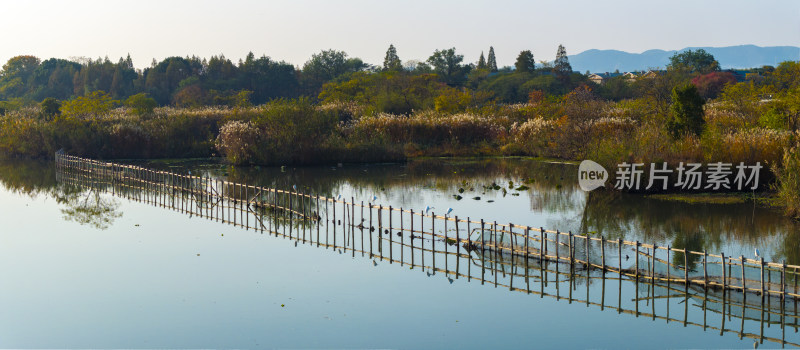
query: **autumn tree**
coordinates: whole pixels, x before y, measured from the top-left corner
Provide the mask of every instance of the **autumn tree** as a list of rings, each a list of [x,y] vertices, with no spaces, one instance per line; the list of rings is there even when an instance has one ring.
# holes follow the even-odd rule
[[[515,63],[516,72],[521,73],[533,73],[535,70],[535,63],[533,53],[529,50],[525,50],[520,52]]]
[[[736,77],[731,72],[712,72],[710,73],[696,76],[691,81],[697,88],[701,96],[708,99],[716,98],[727,84],[736,84]]]
[[[69,101],[64,102],[61,107],[61,113],[66,116],[87,119],[96,118],[108,113],[113,107],[116,102],[105,91],[97,90],[85,96],[81,96]]]

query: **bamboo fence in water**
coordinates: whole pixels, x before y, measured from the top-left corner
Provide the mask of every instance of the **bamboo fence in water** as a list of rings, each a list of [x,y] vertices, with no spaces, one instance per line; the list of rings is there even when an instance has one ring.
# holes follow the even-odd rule
[[[616,311],[620,313],[696,326],[753,339],[800,347],[799,343],[785,341],[785,329],[790,328],[798,332],[798,266],[752,259],[707,253],[624,240],[613,240],[527,226],[428,213],[378,204],[302,193],[296,191],[243,184],[210,177],[155,170],[142,167],[82,158],[56,153],[57,179],[63,183],[87,188],[251,230],[291,239],[298,243],[314,245],[379,261],[419,268],[431,276],[441,272],[451,281],[465,279],[517,291]],[[656,312],[656,300],[684,297],[683,319],[670,315],[669,300],[664,303],[667,311]],[[622,304],[622,279],[633,281],[636,286],[632,307]],[[617,306],[606,302],[606,281],[619,281]],[[699,302],[703,317],[703,322],[689,320],[689,298]],[[782,338],[765,336],[764,325],[780,325]],[[590,284],[602,283],[600,300],[590,298]],[[745,331],[745,320],[759,323],[759,334]],[[572,294],[580,282],[586,285],[586,293],[583,299]],[[719,325],[708,325],[708,312],[720,316]],[[726,319],[740,319],[739,328],[725,327]],[[761,297],[748,302],[747,294],[756,294]],[[640,297],[639,288],[647,288],[647,297]],[[653,308],[649,311],[639,309],[642,302]],[[569,284],[567,293],[561,292],[564,282]]]
[[[295,189],[278,189],[232,182],[216,178],[148,169],[143,167],[87,159],[56,153],[56,170],[70,183],[92,187],[106,186],[109,192],[248,229],[278,233],[282,228],[288,236],[294,237],[294,231],[302,232],[301,241],[314,239],[320,245],[320,230],[339,229],[339,234],[330,235],[326,245],[391,260],[410,251],[411,265],[425,265],[425,254],[414,254],[415,250],[429,254],[428,258],[434,265],[439,250],[445,258],[463,251],[480,250],[496,260],[499,255],[520,256],[540,261],[551,261],[575,267],[614,273],[639,280],[678,283],[716,289],[731,290],[783,299],[800,297],[798,283],[800,266],[748,258],[744,256],[731,256],[618,239],[614,240],[516,224],[443,215],[367,202],[300,193]]]

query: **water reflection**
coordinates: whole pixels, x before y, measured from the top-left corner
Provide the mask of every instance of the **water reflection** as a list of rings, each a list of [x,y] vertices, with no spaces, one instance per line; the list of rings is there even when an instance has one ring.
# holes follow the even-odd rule
[[[122,216],[120,209],[121,205],[119,201],[114,198],[102,196],[100,192],[94,189],[71,192],[66,191],[56,199],[66,207],[60,210],[66,220],[73,221],[83,225],[87,225],[97,229],[107,229],[113,224],[115,220]]]
[[[66,220],[72,221],[99,229],[106,229],[112,225],[116,219],[122,216],[120,209],[121,203],[117,200],[106,196],[102,196],[100,192],[94,189],[68,185],[57,181],[57,177],[52,162],[39,161],[7,160],[0,162],[0,182],[5,189],[10,192],[23,194],[33,198],[44,196],[52,198],[62,206],[61,212]]]
[[[515,159],[465,161],[437,159],[398,164],[315,168],[231,168],[223,165],[171,162],[147,165],[265,186],[289,189],[294,184],[308,192],[334,197],[342,193],[349,197],[367,198],[377,194],[384,203],[407,203],[413,207],[430,200],[429,193],[442,193],[434,205],[442,209],[460,202],[472,202],[496,209],[487,213],[487,218],[507,209],[503,201],[521,197],[528,205],[527,212],[544,214],[552,228],[590,233],[612,239],[640,240],[700,251],[749,251],[756,244],[774,260],[786,259],[789,264],[798,262],[797,225],[776,212],[751,204],[691,204],[650,199],[639,196],[599,191],[586,195],[576,189],[574,166]],[[515,259],[501,254],[490,257],[441,242],[421,240],[411,243],[401,241],[403,248],[380,248],[394,236],[390,233],[375,237],[364,230],[355,230],[345,234],[340,224],[322,228],[297,221],[279,221],[272,217],[265,231],[304,244],[312,244],[375,260],[410,265],[415,269],[424,271],[432,278],[464,279],[511,290],[591,306],[624,314],[695,326],[763,341],[783,343],[786,330],[797,330],[797,305],[770,298],[741,298],[741,293],[727,293],[631,280],[614,275],[571,268],[562,264],[540,263],[534,259]],[[0,181],[8,191],[27,195],[53,197],[65,207],[61,211],[71,220],[100,229],[110,226],[123,214],[120,200],[102,193],[103,189],[73,186],[57,181],[51,164],[37,162],[0,162]],[[152,196],[144,190],[114,194],[141,198]],[[193,205],[204,210],[213,209],[201,198],[193,198]],[[673,254],[673,261],[683,261],[683,256]],[[696,267],[697,258],[689,260],[689,267]],[[421,259],[439,259],[439,263],[425,262]],[[366,241],[375,240],[375,251]],[[168,199],[160,205],[175,205]],[[269,218],[269,210],[259,209]],[[800,346],[790,339],[786,344]],[[537,222],[519,222],[538,226]],[[522,183],[528,188],[517,190]]]

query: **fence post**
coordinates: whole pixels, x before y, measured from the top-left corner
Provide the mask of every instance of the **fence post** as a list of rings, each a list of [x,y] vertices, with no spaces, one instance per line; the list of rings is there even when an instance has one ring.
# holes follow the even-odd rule
[[[389,229],[388,227],[389,235],[389,263],[392,264],[393,262],[393,245],[392,224],[392,206],[389,206],[388,210],[389,218]]]
[[[786,296],[785,279],[786,262],[787,261],[783,260],[782,265],[783,265],[781,271],[781,299],[784,300]]]
[[[651,282],[655,283],[655,271],[656,257],[656,253],[658,249],[657,245],[654,244],[651,259],[652,262],[651,267]]]
[[[556,255],[556,259],[557,265],[560,261],[560,256],[559,251],[560,251],[559,247],[560,243],[560,231],[556,229],[555,249]]]
[[[668,245],[667,250],[667,267],[666,272],[667,270],[667,279],[668,287],[671,279],[670,271],[671,269],[670,257],[672,250],[671,252],[671,247],[672,246]]]
[[[485,230],[484,232],[485,223],[484,219],[481,219],[481,284],[484,284],[485,280],[485,240],[484,236]]]
[[[526,272],[525,274],[526,278],[526,282],[528,281],[529,259],[529,254],[530,256],[529,249],[530,227],[531,226],[526,226],[525,233],[525,252],[524,256],[525,260],[525,266]]]
[[[377,213],[378,213],[378,227],[379,225],[377,239],[378,237],[378,248],[381,260],[383,259],[383,240],[382,236],[383,232],[382,219],[382,213],[383,209],[382,205],[379,205]]]
[[[530,227],[531,226],[526,226],[525,231],[525,252],[526,262],[529,255],[529,239],[530,233],[529,235]]]
[[[571,231],[568,231],[568,237],[567,235],[568,240],[567,244],[568,252],[568,258],[571,266],[573,263],[573,248],[572,239],[573,237]]]
[[[639,277],[639,246],[640,244],[638,240],[636,241],[635,242],[635,277],[637,281]]]
[[[760,259],[760,266],[761,292],[762,300],[764,297],[765,286],[764,273],[764,259],[762,256]]]
[[[747,291],[746,287],[745,270],[745,259],[743,255],[739,258],[741,259],[741,264],[742,286],[743,296],[746,295],[746,291]]]
[[[413,222],[414,216],[414,212],[412,208],[410,211],[410,238],[411,256],[412,262],[411,260],[412,268],[414,267],[414,261],[415,259],[413,250],[414,246],[414,236],[415,238],[414,231]],[[371,238],[371,233],[370,236]]]
[[[622,242],[621,238],[618,238],[617,242],[618,246],[619,264],[619,269],[620,279],[621,281],[622,273]]]
[[[726,273],[726,266],[725,257],[724,253],[721,253],[722,267],[722,282],[723,294],[726,293],[727,284],[726,281],[727,274]]]
[[[547,242],[546,244],[547,236],[547,232],[542,228],[544,227],[540,227],[540,262],[545,258],[547,257]]]
[[[456,272],[455,277],[457,280],[459,276],[460,254],[460,238],[459,223],[459,219],[457,215],[455,217],[456,240],[457,253],[456,256]]]
[[[601,236],[601,260],[602,272],[604,273],[606,272],[605,257],[605,241],[604,236]]]
[[[703,255],[703,263],[704,283],[704,288],[707,288],[708,286],[708,282],[707,263],[707,252],[704,248]]]
[[[686,248],[683,249],[684,261],[684,280],[685,284],[689,285],[688,272],[689,269],[688,264],[688,252]]]

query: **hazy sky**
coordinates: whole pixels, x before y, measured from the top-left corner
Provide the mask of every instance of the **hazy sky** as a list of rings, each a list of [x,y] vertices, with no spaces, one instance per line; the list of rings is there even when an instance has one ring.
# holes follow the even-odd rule
[[[471,62],[494,45],[499,65],[512,65],[520,50],[531,49],[536,60],[553,60],[558,44],[564,44],[569,55],[593,48],[640,52],[650,49],[679,49],[690,46],[724,46],[746,44],[765,46],[800,45],[800,0],[791,0],[657,1],[533,1],[511,0],[477,1],[397,1],[337,0],[255,1],[238,0],[150,1],[20,1],[0,0],[0,64],[17,55],[30,54],[41,58],[108,57],[113,61],[130,53],[136,68],[148,67],[153,58],[194,55],[205,57],[221,54],[236,61],[249,51],[301,66],[313,53],[330,48],[340,50],[373,64],[381,64],[387,47],[393,42],[402,60],[413,59],[424,60],[436,49],[454,47]]]

